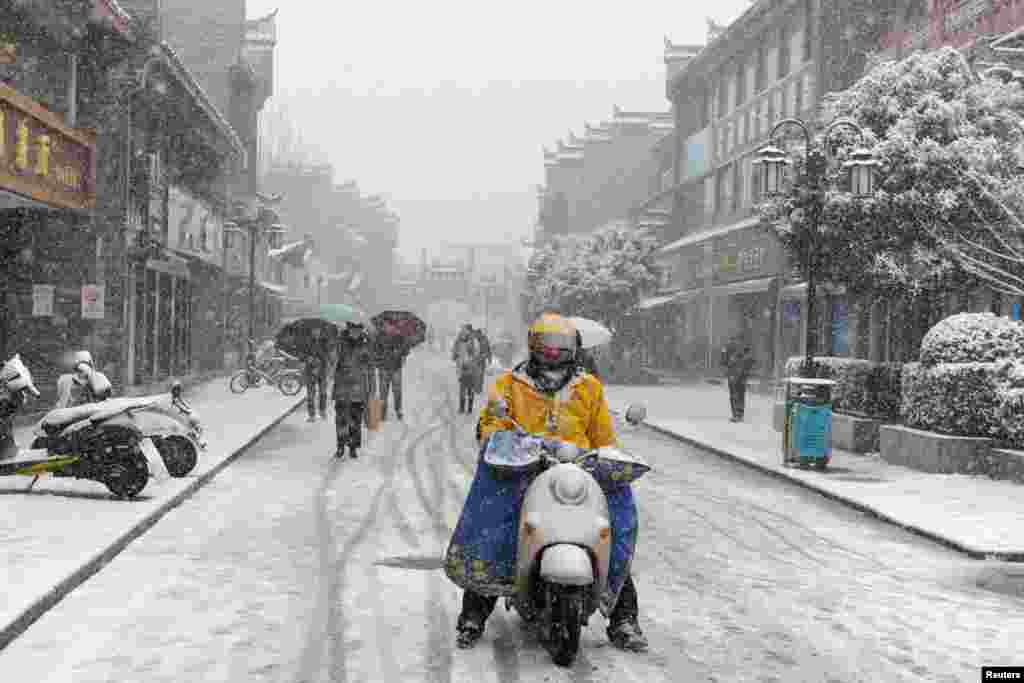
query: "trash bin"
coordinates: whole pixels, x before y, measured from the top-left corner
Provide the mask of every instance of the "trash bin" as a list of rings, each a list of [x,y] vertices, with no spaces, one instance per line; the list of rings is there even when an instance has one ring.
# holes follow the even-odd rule
[[[785,415],[782,446],[784,466],[812,466],[824,470],[830,462],[831,456],[832,405],[831,394],[835,381],[823,379],[791,378],[786,380]]]

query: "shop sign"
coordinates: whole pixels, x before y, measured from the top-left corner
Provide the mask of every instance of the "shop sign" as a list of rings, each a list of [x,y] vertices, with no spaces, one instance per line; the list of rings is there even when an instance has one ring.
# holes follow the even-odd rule
[[[734,238],[720,240],[715,246],[714,269],[714,277],[716,284],[738,281],[774,275],[778,267],[780,254],[779,245],[771,238],[754,231],[748,231]]]
[[[216,265],[220,264],[220,254],[223,231],[223,221],[206,202],[195,198],[188,192],[173,186],[169,188],[168,219],[172,243],[180,250],[196,253],[202,259]]]
[[[54,309],[55,285],[33,285],[33,310],[32,315],[35,317],[52,317],[54,314]]]
[[[85,319],[104,319],[105,297],[105,285],[100,285],[88,284],[81,287],[81,295],[82,317]]]
[[[66,127],[59,117],[8,86],[0,83],[0,188],[58,208],[85,210],[93,208],[95,204],[96,147],[94,134]]]

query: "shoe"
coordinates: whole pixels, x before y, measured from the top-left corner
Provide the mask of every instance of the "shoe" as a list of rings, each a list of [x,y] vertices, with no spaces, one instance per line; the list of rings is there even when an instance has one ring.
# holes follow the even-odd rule
[[[457,635],[456,644],[459,649],[469,649],[475,646],[477,642],[481,639],[484,632],[484,625],[473,622],[465,622],[457,628]]]
[[[339,459],[344,457],[344,446],[339,446],[336,451],[334,455],[335,458],[339,458]]]
[[[354,446],[350,446],[350,456],[353,460],[358,458],[358,448]]]
[[[316,421],[316,416],[314,415],[308,415],[307,420],[307,422],[311,423]]]
[[[611,643],[616,647],[623,650],[635,652],[645,652],[648,648],[649,644],[639,627],[636,621],[629,620],[610,625],[607,629],[607,635]]]
[[[405,418],[403,418],[403,413],[400,411],[396,411],[396,415],[398,420],[401,421]]]

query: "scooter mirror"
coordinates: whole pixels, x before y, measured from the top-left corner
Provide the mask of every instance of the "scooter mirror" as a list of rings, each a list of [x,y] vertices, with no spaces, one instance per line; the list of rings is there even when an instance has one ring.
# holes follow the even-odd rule
[[[642,404],[630,404],[627,408],[625,415],[626,422],[632,425],[637,425],[641,423],[646,419],[647,413],[646,407]]]
[[[180,381],[174,381],[171,386],[170,391],[172,398],[176,400],[181,398],[183,393],[183,389]]]

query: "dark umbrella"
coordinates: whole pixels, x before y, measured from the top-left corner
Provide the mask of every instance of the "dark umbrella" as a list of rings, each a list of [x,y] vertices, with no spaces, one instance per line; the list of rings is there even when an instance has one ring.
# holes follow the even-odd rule
[[[426,338],[426,324],[414,314],[408,311],[402,311],[388,310],[373,316],[371,320],[378,335],[389,338],[400,338],[406,346],[410,349],[424,342]]]
[[[322,347],[313,339],[313,329],[319,329],[321,339],[331,345],[337,342],[339,334],[339,328],[332,323],[318,318],[303,318],[286,324],[276,335],[275,342],[279,348],[291,354],[299,356],[310,356],[322,352]]]

